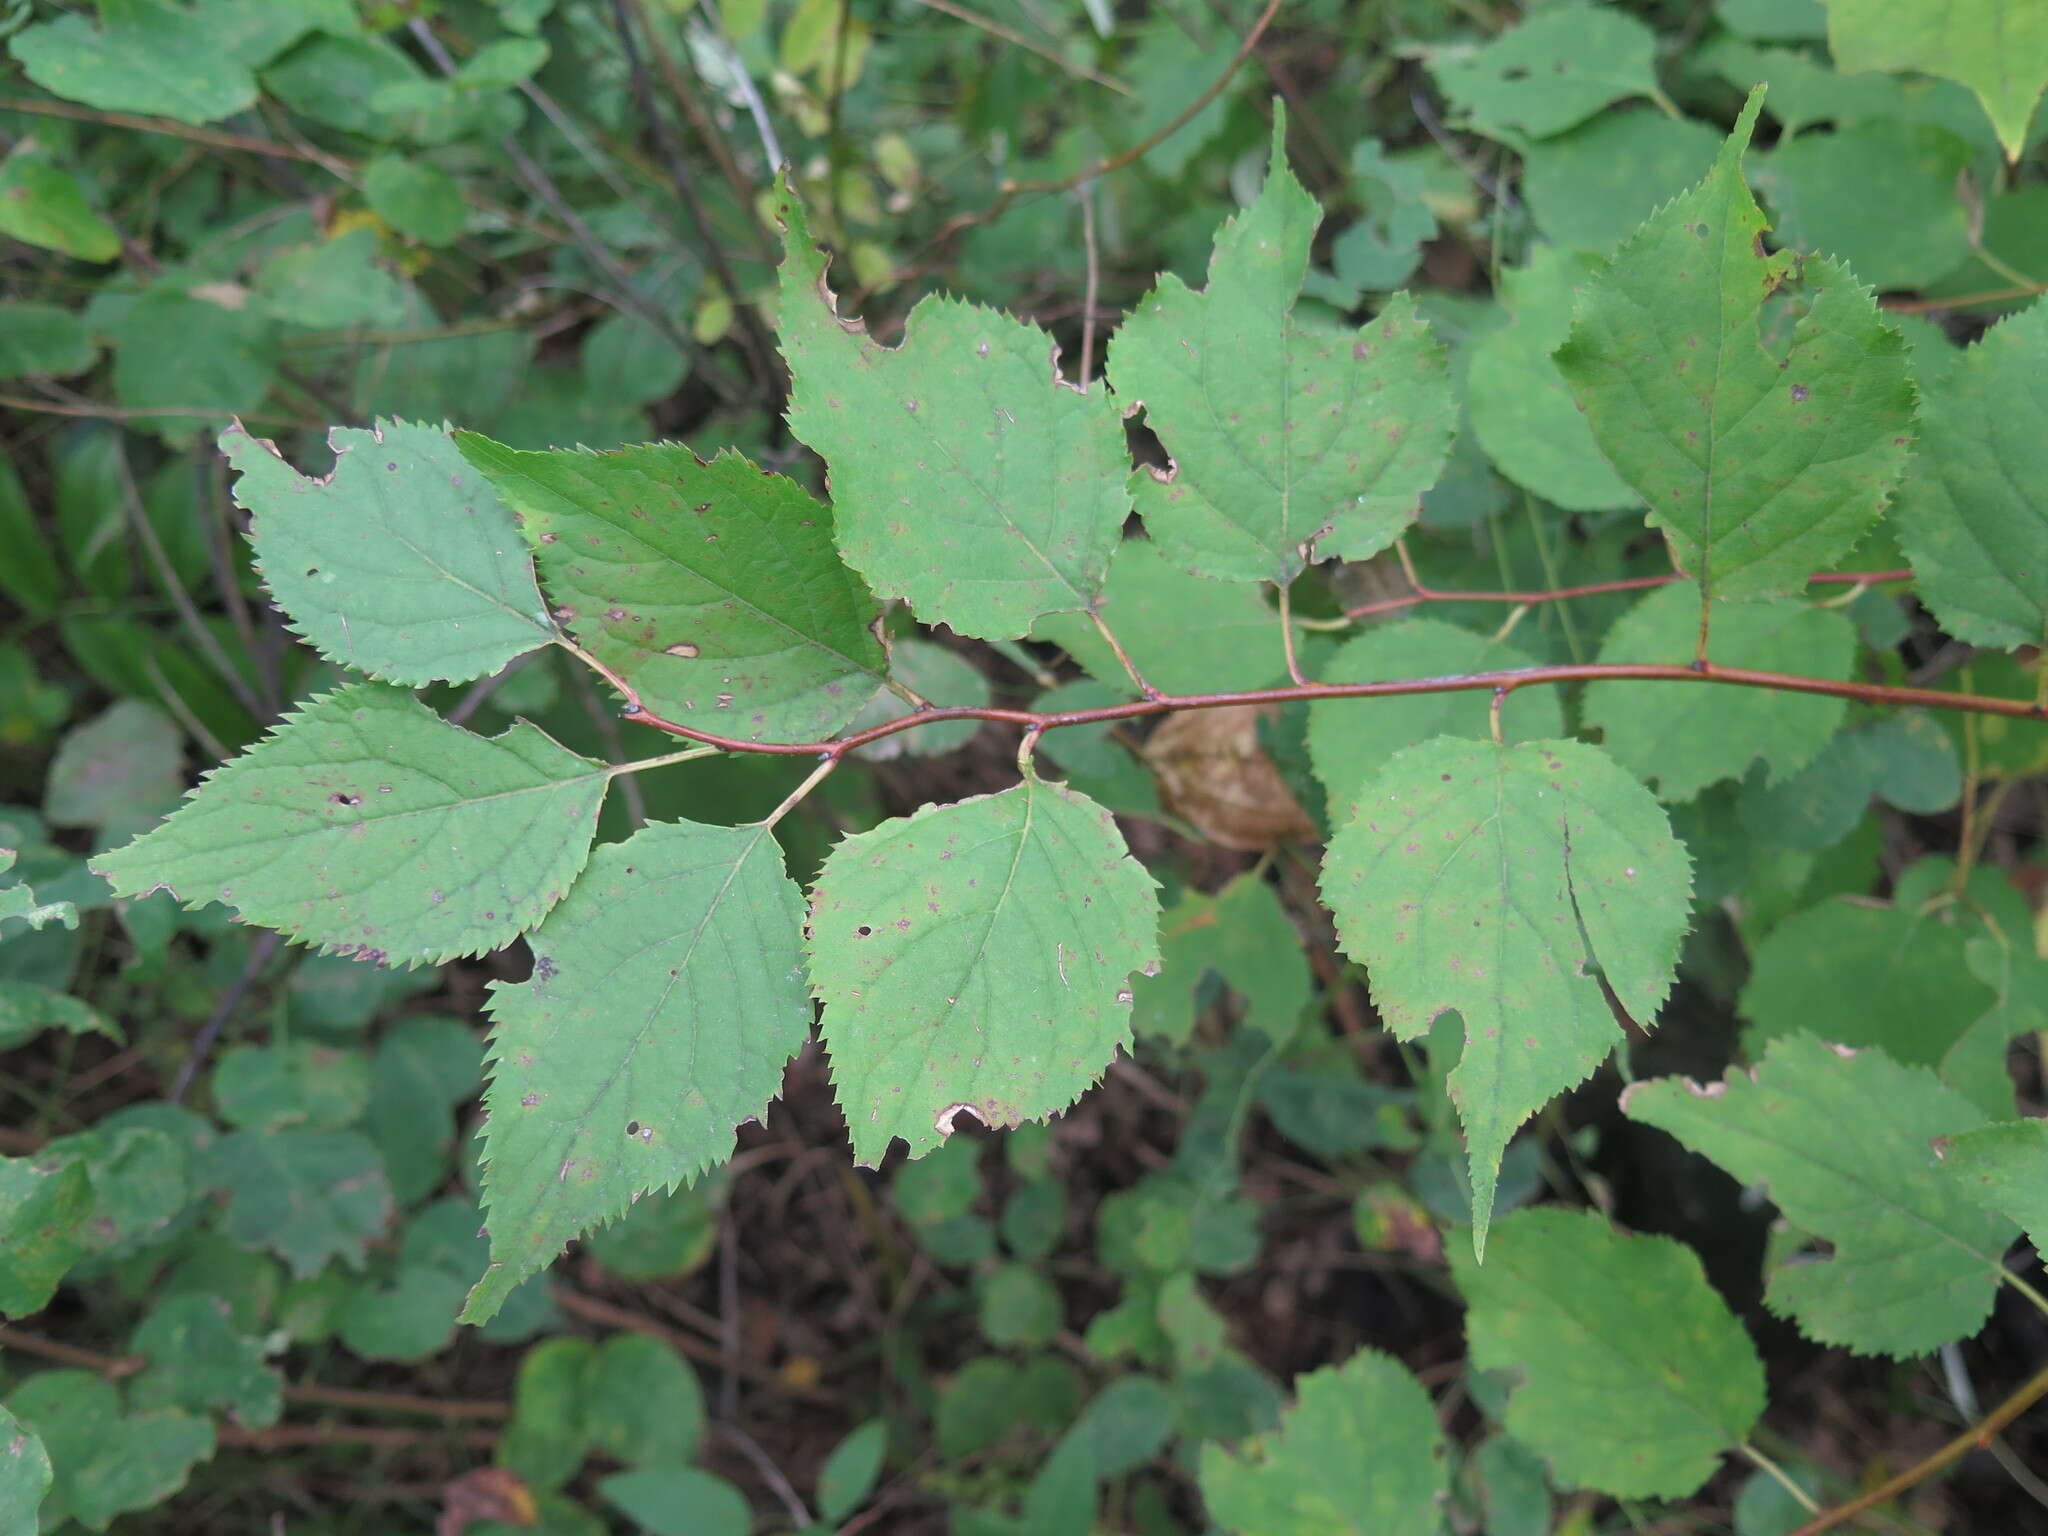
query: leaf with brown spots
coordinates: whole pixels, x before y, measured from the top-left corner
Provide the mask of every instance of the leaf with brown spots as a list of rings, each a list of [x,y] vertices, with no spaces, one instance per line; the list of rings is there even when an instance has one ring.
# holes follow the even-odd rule
[[[1517,1127],[1552,1097],[1586,1078],[1622,1037],[1607,994],[1641,1027],[1652,1027],[1673,978],[1690,905],[1692,866],[1661,808],[1642,786],[1597,748],[1567,740],[1511,745],[1441,736],[1395,756],[1357,795],[1349,823],[1330,842],[1321,883],[1345,952],[1368,967],[1371,993],[1387,1027],[1401,1039],[1417,1039],[1446,1011],[1462,1016],[1466,1044],[1449,1084],[1467,1134],[1474,1203],[1475,1246],[1483,1252],[1499,1159]]]
[[[1154,881],[1131,857],[1107,810],[1064,786],[1029,777],[1008,791],[922,811],[845,839],[833,850],[812,893],[809,941],[813,990],[826,1006],[821,1023],[857,1161],[874,1166],[900,1136],[915,1157],[939,1145],[966,1118],[1005,1127],[1062,1110],[1099,1078],[1128,1036],[1132,975],[1159,963],[1158,906]]]
[[[1140,470],[1132,483],[1148,530],[1170,560],[1203,577],[1287,582],[1312,558],[1363,559],[1387,547],[1413,521],[1448,457],[1456,416],[1444,351],[1406,294],[1394,296],[1364,328],[1302,325],[1294,315],[1321,209],[1285,165],[1284,114],[1277,114],[1271,164],[1260,198],[1219,230],[1204,292],[1195,293],[1169,273],[1119,328],[1107,353],[1109,378],[1128,409],[1140,405],[1174,460],[1169,473]]]

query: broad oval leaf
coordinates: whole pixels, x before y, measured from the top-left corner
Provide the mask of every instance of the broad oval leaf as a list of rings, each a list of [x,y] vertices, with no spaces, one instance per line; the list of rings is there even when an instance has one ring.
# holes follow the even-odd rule
[[[848,724],[885,681],[888,659],[874,630],[876,602],[832,546],[832,514],[792,480],[762,471],[732,451],[705,463],[681,444],[646,445],[599,453],[587,450],[519,451],[463,431],[455,445],[513,507],[535,549],[559,620],[578,641],[639,691],[649,709],[704,730],[751,740],[798,741],[827,738]]]
[[[1368,967],[1371,994],[1385,1024],[1402,1040],[1420,1037],[1446,1011],[1462,1015],[1466,1044],[1448,1083],[1468,1135],[1476,1247],[1483,1253],[1500,1156],[1518,1125],[1556,1094],[1584,1080],[1622,1037],[1606,992],[1643,1028],[1652,1027],[1672,980],[1690,906],[1691,862],[1660,807],[1636,781],[1595,748],[1567,740],[1508,745],[1441,737],[1399,754],[1358,792],[1350,822],[1332,839],[1325,860],[1321,886],[1345,952]]]
[[[300,475],[268,444],[235,425],[221,434],[220,447],[239,474],[233,496],[252,516],[250,535],[266,585],[296,632],[332,661],[394,683],[462,682],[490,674],[553,637],[530,557],[511,513],[456,450],[446,429],[381,419],[373,429],[333,428],[328,437],[337,459],[331,475],[317,480]]]
[[[1223,1529],[1251,1536],[1436,1536],[1443,1528],[1443,1503],[1448,1487],[1448,1449],[1428,1393],[1399,1361],[1373,1350],[1359,1350],[1338,1366],[1325,1367],[1298,1379],[1296,1403],[1282,1413],[1278,1430],[1249,1442],[1240,1456],[1213,1442],[1202,1445],[1198,1480],[1210,1514]]]
[[[1918,576],[1917,590],[1952,635],[1974,643],[2008,648],[2048,644],[2048,398],[2039,385],[2048,368],[2048,304],[2038,303],[1991,329],[1927,393],[1921,404],[1920,451],[1900,495],[1896,516],[1900,541]]]
[[[1152,876],[1133,861],[1109,813],[1076,791],[1029,776],[1008,791],[920,811],[842,840],[828,858],[811,897],[809,942],[812,988],[825,1005],[821,1023],[857,1161],[872,1167],[900,1135],[914,1158],[942,1143],[963,1113],[990,1126],[1010,1126],[1062,1110],[1098,1079],[1128,1035],[1132,975],[1159,964],[1158,904]]]
[[[840,319],[802,208],[784,184],[777,202],[786,233],[777,332],[793,378],[788,422],[795,435],[827,460],[839,548],[882,596],[904,598],[921,620],[979,639],[1020,639],[1042,615],[1086,608],[1099,590],[1129,511],[1128,456],[1120,415],[1101,388],[1079,391],[1057,378],[1053,340],[1030,324],[958,300],[930,296],[910,312],[901,345],[885,349],[867,338],[862,325]]]
[[[1640,19],[1612,8],[1582,0],[1563,0],[1546,6],[1477,47],[1452,45],[1431,49],[1427,68],[1453,107],[1492,137],[1518,129],[1535,138],[1548,138],[1581,123],[1617,100],[1658,93],[1653,64],[1657,37]]]
[[[1372,323],[1357,330],[1303,327],[1294,316],[1321,210],[1285,164],[1283,115],[1277,115],[1269,171],[1259,199],[1219,229],[1204,291],[1195,293],[1169,273],[1119,328],[1109,346],[1108,376],[1128,406],[1140,405],[1174,459],[1169,474],[1140,470],[1132,481],[1148,530],[1169,557],[1199,576],[1291,582],[1311,556],[1363,559],[1387,547],[1413,521],[1448,457],[1456,416],[1444,351],[1405,294],[1395,296]]]
[[[1607,458],[1648,503],[1650,523],[1664,531],[1676,563],[1717,599],[1792,593],[1850,549],[1874,523],[1907,458],[1914,404],[1905,339],[1880,320],[1871,295],[1835,260],[1763,254],[1764,219],[1743,178],[1742,160],[1763,100],[1755,91],[1705,181],[1658,210],[1586,285],[1571,336],[1555,355]],[[1771,346],[1764,323],[1776,296],[1797,286],[1805,306],[1787,345]]]
[[[515,1285],[550,1262],[570,1238],[619,1218],[643,1192],[680,1186],[730,1154],[735,1126],[762,1113],[781,1083],[783,1066],[808,1035],[813,1012],[801,969],[802,899],[769,829],[678,822],[650,825],[622,843],[600,847],[568,896],[528,938],[535,968],[525,983],[494,985],[490,1008],[494,1022],[484,1144],[484,1188],[492,1262],[464,1311],[471,1323],[488,1319]]]
[[[1936,1153],[1955,1186],[1981,1207],[2003,1215],[2022,1225],[2038,1251],[2048,1250],[2048,1119],[2031,1118],[1992,1124],[1958,1134],[1936,1144]]]
[[[1768,764],[1770,782],[1780,783],[1818,757],[1848,712],[1847,700],[1734,686],[1676,686],[1669,682],[1602,680],[1588,685],[1584,702],[1584,723],[1601,728],[1604,748],[1639,777],[1655,780],[1659,797],[1668,802],[1687,801],[1718,780],[1742,777],[1757,758]],[[1712,606],[1709,656],[1718,666],[1848,679],[1858,647],[1855,626],[1843,613],[1786,599]],[[1598,657],[1600,663],[1690,664],[1695,656],[1701,616],[1700,588],[1683,581],[1652,592],[1610,627]]]
[[[1811,1338],[1859,1353],[1911,1358],[1970,1335],[1984,1323],[1998,1288],[2002,1256],[2018,1230],[2012,1221],[1958,1199],[1955,1183],[1930,1157],[1930,1143],[1983,1125],[1986,1115],[1924,1068],[1902,1066],[1876,1050],[1850,1051],[1806,1034],[1773,1041],[1761,1063],[1709,1087],[1670,1078],[1634,1084],[1622,1097],[1628,1116],[1662,1128],[1745,1183],[1764,1183],[1787,1221],[1833,1247],[1832,1257],[1780,1266],[1769,1277],[1764,1301]]]
[[[2028,0],[1945,0],[1940,5],[1921,0],[1824,0],[1828,7],[1828,41],[1838,70],[1846,76],[1874,70],[1906,70],[1939,76],[1962,84],[1978,96],[2009,159],[2018,161],[2026,140],[2028,126],[2048,78],[2048,11]]]
[[[140,896],[168,888],[189,908],[218,900],[247,921],[278,929],[296,940],[383,963],[435,962],[496,949],[530,927],[567,892],[586,860],[610,770],[575,754],[523,720],[495,739],[482,738],[438,718],[406,691],[363,682],[311,700],[243,755],[215,771],[156,829],[91,861],[119,895]]]
[[[1712,1476],[1721,1454],[1744,1441],[1766,1405],[1764,1368],[1745,1330],[1711,1286],[1694,1250],[1669,1237],[1623,1235],[1598,1212],[1542,1208],[1513,1212],[1496,1227],[1484,1266],[1453,1249],[1450,1262],[1469,1309],[1466,1327],[1472,1366],[1519,1373],[1505,1417],[1509,1431],[1548,1460],[1558,1484],[1630,1498],[1684,1498]]]

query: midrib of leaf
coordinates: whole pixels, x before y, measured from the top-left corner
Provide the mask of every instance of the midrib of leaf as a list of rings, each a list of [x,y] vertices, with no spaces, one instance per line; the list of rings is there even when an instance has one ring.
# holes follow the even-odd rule
[[[517,608],[500,595],[483,590],[449,569],[407,537],[391,532],[387,527],[386,532],[405,549],[450,583],[492,604],[544,634],[551,633],[550,626]],[[437,622],[435,616],[428,615],[427,622]],[[532,564],[529,558],[528,565],[530,573]],[[460,620],[446,620],[456,623]]]
[[[959,1005],[957,1000],[963,994],[964,984],[981,962],[990,936],[1010,898],[1035,816],[1036,802],[1036,788],[1027,782],[1025,786],[1025,818],[1016,835],[1016,845],[1001,893],[988,915],[974,949],[953,988],[947,998],[944,1018],[949,1022]]]
[[[444,815],[471,807],[538,793],[547,793],[575,786],[594,778],[609,782],[621,769],[608,766],[592,772],[528,787],[461,799],[446,805],[420,807],[357,818],[366,823],[375,822],[381,825],[421,815]],[[314,827],[295,829],[274,834],[277,840],[288,840],[342,829],[340,822],[330,821]],[[384,760],[368,759],[373,765],[390,766]],[[417,771],[428,772],[417,764],[407,764]],[[318,813],[308,809],[299,814],[314,815]],[[341,768],[344,764],[321,765]]]

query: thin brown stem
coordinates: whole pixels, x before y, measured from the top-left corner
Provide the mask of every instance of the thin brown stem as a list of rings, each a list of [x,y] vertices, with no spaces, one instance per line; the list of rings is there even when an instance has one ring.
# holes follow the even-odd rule
[[[1435,602],[1466,602],[1540,604],[1580,598],[1654,589],[1690,579],[1677,573],[1600,582],[1540,591],[1482,591],[1433,589],[1416,580],[1411,567],[1404,565],[1415,591],[1400,597],[1376,601],[1346,610],[1346,618],[1361,619]],[[1904,568],[1869,572],[1817,572],[1807,577],[1810,585],[1870,586],[1914,580],[1915,572]]]
[[[1793,1532],[1791,1536],[1819,1536],[1894,1498],[1975,1449],[1988,1446],[1992,1438],[2048,1392],[2048,1368],[2028,1380],[1984,1419],[1962,1432],[1933,1453],[1873,1489],[1827,1511]]]
[[[1164,696],[1141,673],[1119,640],[1098,612],[1091,609],[1087,615],[1133,684],[1146,699],[1155,700]]]
[[[1058,51],[1008,27],[950,0],[916,0],[917,4],[959,20],[999,40],[1043,58],[1070,76],[1086,80],[1132,98],[1140,94],[1129,84],[1088,67],[1075,64]]]

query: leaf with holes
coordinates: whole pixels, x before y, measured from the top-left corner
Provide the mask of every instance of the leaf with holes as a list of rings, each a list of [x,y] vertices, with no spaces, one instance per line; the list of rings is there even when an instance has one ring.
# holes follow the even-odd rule
[[[1712,1476],[1721,1454],[1743,1442],[1765,1408],[1764,1368],[1742,1326],[1709,1283],[1696,1253],[1669,1237],[1624,1235],[1597,1212],[1539,1208],[1509,1214],[1495,1230],[1484,1266],[1453,1250],[1450,1261],[1468,1309],[1466,1326],[1474,1367],[1519,1373],[1505,1417],[1511,1434],[1547,1459],[1558,1484],[1630,1498],[1684,1498]]]
[[[1283,114],[1277,114],[1268,175],[1259,199],[1218,231],[1204,292],[1194,292],[1166,274],[1111,339],[1107,371],[1121,399],[1144,410],[1174,460],[1169,473],[1140,470],[1133,481],[1148,530],[1170,559],[1201,576],[1291,582],[1309,558],[1363,559],[1387,547],[1414,519],[1447,459],[1456,419],[1444,351],[1407,296],[1393,297],[1371,324],[1357,330],[1304,326],[1294,314],[1322,210],[1285,164]]]
[[[1132,976],[1160,963],[1155,882],[1130,856],[1108,812],[1078,793],[1029,775],[1008,791],[920,811],[842,840],[828,858],[811,897],[809,942],[812,987],[825,1006],[821,1023],[857,1161],[872,1167],[900,1136],[914,1158],[940,1144],[964,1115],[992,1126],[1013,1125],[1062,1110],[1099,1078],[1128,1036]]]
[[[1580,0],[1564,0],[1539,9],[1479,47],[1451,45],[1430,51],[1428,68],[1449,102],[1481,131],[1498,137],[1502,130],[1518,130],[1540,139],[1571,129],[1614,102],[1633,96],[1658,94],[1653,63],[1657,38],[1642,21],[1617,9]]]
[[[1659,797],[1669,802],[1690,800],[1718,780],[1741,777],[1758,758],[1767,764],[1773,785],[1804,767],[1823,750],[1847,714],[1846,700],[1753,688],[1602,679],[1588,686],[1584,701],[1584,723],[1601,729],[1604,748],[1641,778],[1655,780]],[[1858,647],[1855,626],[1843,613],[1785,599],[1713,606],[1709,645],[1711,661],[1725,667],[1848,679]],[[1598,657],[1600,663],[1690,664],[1695,657],[1701,617],[1700,589],[1682,581],[1651,593],[1610,627]]]
[[[1417,1039],[1446,1011],[1461,1014],[1466,1044],[1448,1082],[1468,1136],[1476,1247],[1483,1252],[1500,1156],[1517,1127],[1554,1095],[1584,1080],[1622,1038],[1607,993],[1644,1029],[1653,1026],[1673,976],[1691,897],[1690,861],[1660,807],[1636,781],[1595,748],[1567,740],[1508,745],[1441,737],[1399,754],[1358,792],[1352,818],[1328,846],[1321,886],[1345,952],[1368,967],[1372,995],[1386,1025],[1401,1039]]]
[[[849,723],[886,680],[888,661],[874,628],[875,601],[833,548],[832,514],[792,480],[761,471],[735,452],[704,462],[680,444],[653,444],[600,453],[580,449],[525,453],[463,431],[455,444],[514,509],[534,546],[559,620],[587,649],[639,692],[648,709],[706,731],[753,740],[800,741],[828,737]]]
[[[1901,493],[1896,514],[1901,542],[1917,574],[1919,593],[1952,635],[1976,644],[2011,648],[2048,643],[2048,399],[2040,384],[2048,365],[2048,304],[2038,303],[1987,332],[1940,381],[1929,387],[1921,404],[1921,448]]]
[[[1749,598],[1793,592],[1852,548],[1874,523],[1908,456],[1914,400],[1904,337],[1881,320],[1870,293],[1838,261],[1763,252],[1764,219],[1744,180],[1741,161],[1763,101],[1760,89],[1751,99],[1704,182],[1658,210],[1586,285],[1570,337],[1554,356],[1611,464],[1648,502],[1650,522],[1664,531],[1676,563],[1716,598]]]
[[[311,700],[244,755],[212,773],[162,825],[92,863],[120,895],[141,896],[167,888],[190,908],[214,901],[303,942],[384,962],[435,962],[498,948],[532,925],[568,891],[587,858],[610,770],[565,749],[525,721],[488,740],[439,719],[407,692],[363,682]]]
[[[950,298],[929,296],[911,312],[899,347],[883,348],[838,314],[803,209],[784,183],[777,198],[785,235],[777,331],[793,379],[788,421],[793,433],[827,460],[839,549],[880,595],[905,599],[921,620],[981,639],[1019,639],[1041,615],[1087,608],[1100,588],[1130,508],[1127,450],[1119,412],[1100,386],[1081,392],[1058,378],[1053,340],[1025,322]]]
[[[334,428],[328,436],[337,462],[325,479],[302,477],[269,443],[253,438],[239,424],[222,433],[219,446],[239,473],[234,500],[252,514],[250,535],[265,583],[295,629],[327,658],[390,682],[411,685],[482,678],[548,641],[552,635],[530,557],[511,511],[456,450],[446,429],[381,419],[373,429]]]
[[[570,894],[528,938],[534,965],[529,981],[495,986],[490,1007],[494,1021],[483,1162],[491,1266],[468,1300],[466,1321],[486,1321],[516,1284],[549,1263],[571,1237],[618,1219],[645,1191],[675,1189],[729,1156],[737,1124],[761,1116],[779,1087],[785,1062],[808,1036],[813,1013],[802,970],[802,900],[770,829],[676,822],[650,825],[624,842],[600,847]]]
[[[1911,1358],[1972,1334],[1984,1323],[1998,1288],[2002,1256],[2018,1230],[2012,1220],[1958,1200],[1956,1182],[1930,1156],[1930,1143],[1983,1125],[1986,1115],[1926,1069],[1899,1065],[1877,1050],[1852,1052],[1806,1034],[1775,1040],[1753,1071],[1731,1070],[1723,1082],[1705,1087],[1674,1078],[1640,1082],[1625,1091],[1622,1107],[1631,1118],[1660,1127],[1743,1182],[1764,1184],[1788,1222],[1834,1248],[1831,1256],[1783,1264],[1770,1274],[1764,1302],[1815,1340],[1861,1353]]]

